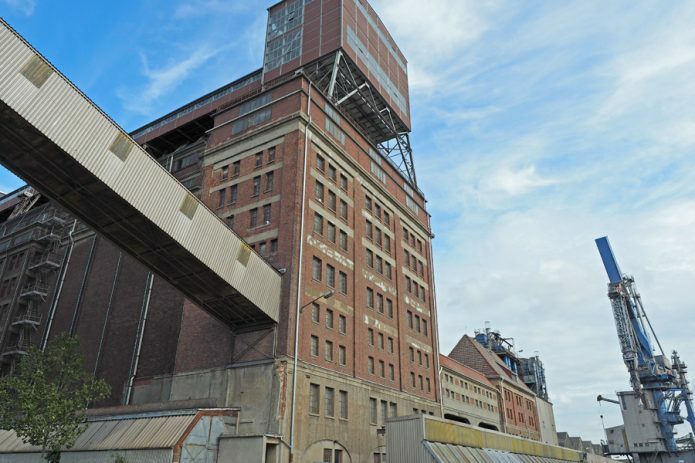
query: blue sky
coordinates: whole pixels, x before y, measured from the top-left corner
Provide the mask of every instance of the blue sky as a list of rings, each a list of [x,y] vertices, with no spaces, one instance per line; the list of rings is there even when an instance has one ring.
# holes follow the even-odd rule
[[[551,398],[555,404],[558,429],[596,440],[602,438],[600,413],[609,425],[618,424],[617,409],[595,402],[596,394],[610,394],[629,385],[621,359],[606,290],[606,278],[592,239],[608,233],[624,270],[635,275],[653,323],[666,350],[677,348],[685,360],[695,364],[694,314],[688,289],[695,279],[695,110],[695,3],[683,1],[602,1],[404,0],[372,1],[409,60],[415,160],[420,185],[427,195],[435,233],[435,261],[442,352],[448,352],[461,334],[483,327],[488,320],[528,354],[538,351],[546,364]],[[267,1],[169,0],[103,2],[53,2],[46,0],[0,0],[0,14],[128,131],[261,66]],[[0,173],[0,189],[11,190],[21,183],[6,172]]]

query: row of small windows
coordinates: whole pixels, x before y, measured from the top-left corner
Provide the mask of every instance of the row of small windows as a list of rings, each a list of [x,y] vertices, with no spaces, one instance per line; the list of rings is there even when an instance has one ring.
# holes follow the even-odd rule
[[[407,249],[404,249],[404,258],[407,268],[414,272],[419,276],[424,278],[424,262],[417,258],[415,254],[411,254]]]
[[[335,418],[337,413],[338,418],[348,420],[348,392],[343,390],[339,390],[337,396],[337,408],[336,405],[336,392],[334,388],[328,387],[324,387],[323,416],[331,418]],[[311,383],[309,390],[309,413],[313,415],[321,415],[321,386],[317,384]]]
[[[264,193],[272,192],[274,188],[274,172],[272,171],[265,174],[264,183],[261,175],[255,176],[252,180],[252,190],[251,197],[256,197],[260,195],[263,182],[265,185]],[[217,207],[219,208],[236,203],[238,199],[238,183],[229,187],[218,190],[218,196]]]
[[[335,319],[333,310],[327,308],[324,315],[325,324],[326,328],[330,329],[334,329],[334,321]],[[321,309],[318,303],[314,302],[312,305],[312,322],[319,324],[321,321]],[[339,314],[338,317],[338,332],[341,334],[346,334],[347,330],[347,320],[345,315]]]
[[[278,250],[278,239],[272,239],[272,240],[255,243],[251,244],[250,247],[258,252],[260,255],[265,257],[277,254]]]
[[[426,368],[430,367],[429,353],[424,353],[419,349],[415,349],[412,345],[409,349],[410,357],[410,362],[413,363],[415,362],[416,355],[417,357],[418,364]],[[422,361],[424,357],[424,362]]]
[[[331,190],[326,188],[322,182],[316,180],[314,189],[316,201],[324,205],[329,210],[346,222],[348,219],[348,203],[342,199],[338,200],[336,194]]]
[[[423,253],[423,244],[419,237],[418,239],[414,233],[409,231],[407,227],[403,227],[402,232],[402,238],[404,242],[409,244],[412,248],[417,250],[422,256]]]
[[[374,217],[385,225],[387,229],[391,230],[392,215],[378,202],[367,195],[365,198],[365,203],[364,208],[371,213],[373,217]]]
[[[417,375],[417,383],[416,380],[416,374],[410,371],[411,383],[412,388],[417,389],[419,385],[420,391],[425,391],[425,383],[426,385],[426,391],[431,393],[431,385],[430,378],[425,378],[421,375]]]
[[[335,267],[330,264],[326,264],[325,279],[327,286],[331,288],[336,289],[343,294],[347,294],[347,273],[340,271],[336,272]],[[319,258],[314,256],[312,259],[312,279],[316,281],[323,281],[324,276],[323,267],[323,261]]]
[[[446,397],[455,400],[460,401],[463,403],[469,404],[481,409],[484,409],[490,412],[495,412],[496,408],[494,405],[484,402],[481,400],[475,399],[463,394],[461,394],[449,389],[445,389]]]
[[[365,223],[365,234],[366,238],[373,242],[375,245],[390,255],[391,253],[391,239],[389,235],[385,233],[377,226],[373,225],[371,221],[367,220]]]
[[[426,301],[426,291],[425,287],[409,277],[410,276],[405,276],[406,289],[408,293],[413,295],[418,299],[424,302]]]
[[[324,359],[328,362],[334,362],[335,358],[334,345],[333,341],[326,339],[324,342]],[[312,357],[320,357],[319,345],[320,343],[319,337],[315,335],[311,335],[310,342],[310,349]],[[339,344],[337,352],[337,358],[339,366],[345,366],[347,361],[347,351],[345,346]]]
[[[348,192],[348,177],[341,172],[338,177],[338,172],[336,167],[330,162],[327,163],[322,156],[317,154],[316,161],[316,165],[317,169],[325,175],[329,180],[335,184],[338,184],[340,188],[344,191]]]
[[[6,268],[3,270],[7,271],[10,271],[19,268],[24,259],[25,252],[22,252],[11,255],[7,260]]]
[[[373,328],[368,328],[368,342],[370,346],[375,346],[381,350],[388,350],[389,353],[395,353],[394,344],[394,338],[390,337],[385,338],[384,333],[376,333]]]
[[[4,298],[10,294],[10,290],[13,289],[16,285],[17,281],[17,277],[12,277],[14,278],[9,278],[3,281],[0,285],[0,298]]]
[[[377,375],[383,378],[387,377],[386,369],[386,365],[384,360],[378,360],[378,373],[376,370],[375,358],[369,355],[367,359],[368,363],[368,373],[371,375]],[[395,381],[395,365],[388,363],[388,379],[391,381]]]
[[[383,275],[391,281],[393,277],[393,269],[391,263],[385,260],[379,255],[375,255],[373,251],[367,248],[365,254],[366,265],[370,268],[375,270],[379,274]]]
[[[348,251],[348,236],[346,232],[337,228],[335,224],[329,220],[325,220],[323,216],[317,212],[314,213],[313,228],[313,233],[326,237],[331,242],[338,245],[342,251]],[[324,230],[324,222],[327,224]]]
[[[444,381],[447,382],[452,383],[469,391],[469,383],[461,379],[455,377],[451,375],[444,373]],[[474,393],[482,395],[490,399],[494,399],[495,395],[491,392],[480,387],[475,385],[471,385],[470,390],[472,390]],[[508,390],[504,392],[508,395]]]
[[[264,157],[267,165],[275,162],[276,156],[276,147],[270,147],[266,152],[262,151],[259,152],[254,155],[254,169],[260,169],[264,164]],[[220,170],[220,176],[221,180],[225,180],[229,178],[234,178],[240,176],[241,166],[241,161],[238,160],[230,164],[223,166]]]
[[[407,318],[408,328],[417,332],[425,336],[428,336],[428,323],[426,319],[422,318],[418,315],[413,313],[412,311],[408,310],[406,314]]]
[[[398,417],[398,408],[396,402],[389,402],[385,400],[381,400],[371,397],[369,404],[369,420],[371,425],[385,424],[388,417]]]
[[[384,295],[378,292],[375,292],[372,288],[368,287],[366,289],[366,304],[369,309],[376,309],[377,313],[384,314],[389,318],[393,318],[393,302],[390,298],[384,297]]]

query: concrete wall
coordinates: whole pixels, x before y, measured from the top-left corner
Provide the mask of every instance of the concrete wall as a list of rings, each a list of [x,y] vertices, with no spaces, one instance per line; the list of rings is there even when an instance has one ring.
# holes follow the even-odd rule
[[[559,445],[557,435],[556,425],[554,416],[553,405],[552,403],[536,396],[536,402],[540,431],[540,440],[544,443],[555,446]]]

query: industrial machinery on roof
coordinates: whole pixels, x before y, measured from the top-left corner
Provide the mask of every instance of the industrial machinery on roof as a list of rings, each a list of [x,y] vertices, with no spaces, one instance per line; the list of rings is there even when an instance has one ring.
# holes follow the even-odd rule
[[[609,453],[632,454],[634,460],[640,462],[679,463],[695,463],[695,452],[677,445],[675,426],[685,422],[681,414],[681,406],[685,408],[689,425],[695,432],[695,413],[693,409],[692,396],[686,377],[686,366],[675,350],[670,358],[666,356],[647,316],[633,277],[622,274],[606,236],[595,240],[609,278],[608,295],[611,303],[623,359],[629,373],[632,390],[618,393],[624,425],[606,430]],[[653,340],[658,348],[653,345]],[[604,400],[600,395],[599,400]]]

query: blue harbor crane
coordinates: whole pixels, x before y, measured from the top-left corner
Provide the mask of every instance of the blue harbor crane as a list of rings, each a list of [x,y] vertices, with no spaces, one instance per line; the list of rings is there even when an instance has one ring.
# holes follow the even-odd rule
[[[669,359],[665,354],[648,318],[633,278],[621,272],[607,237],[603,237],[595,240],[609,279],[608,294],[611,303],[623,360],[628,370],[632,391],[619,393],[626,435],[626,443],[632,453],[642,454],[645,459],[652,461],[646,454],[657,455],[664,453],[675,456],[679,452],[674,426],[685,423],[680,411],[683,405],[687,413],[686,419],[695,433],[695,413],[693,409],[692,396],[686,377],[686,366],[675,350]],[[664,456],[658,461],[671,461],[669,456]]]

